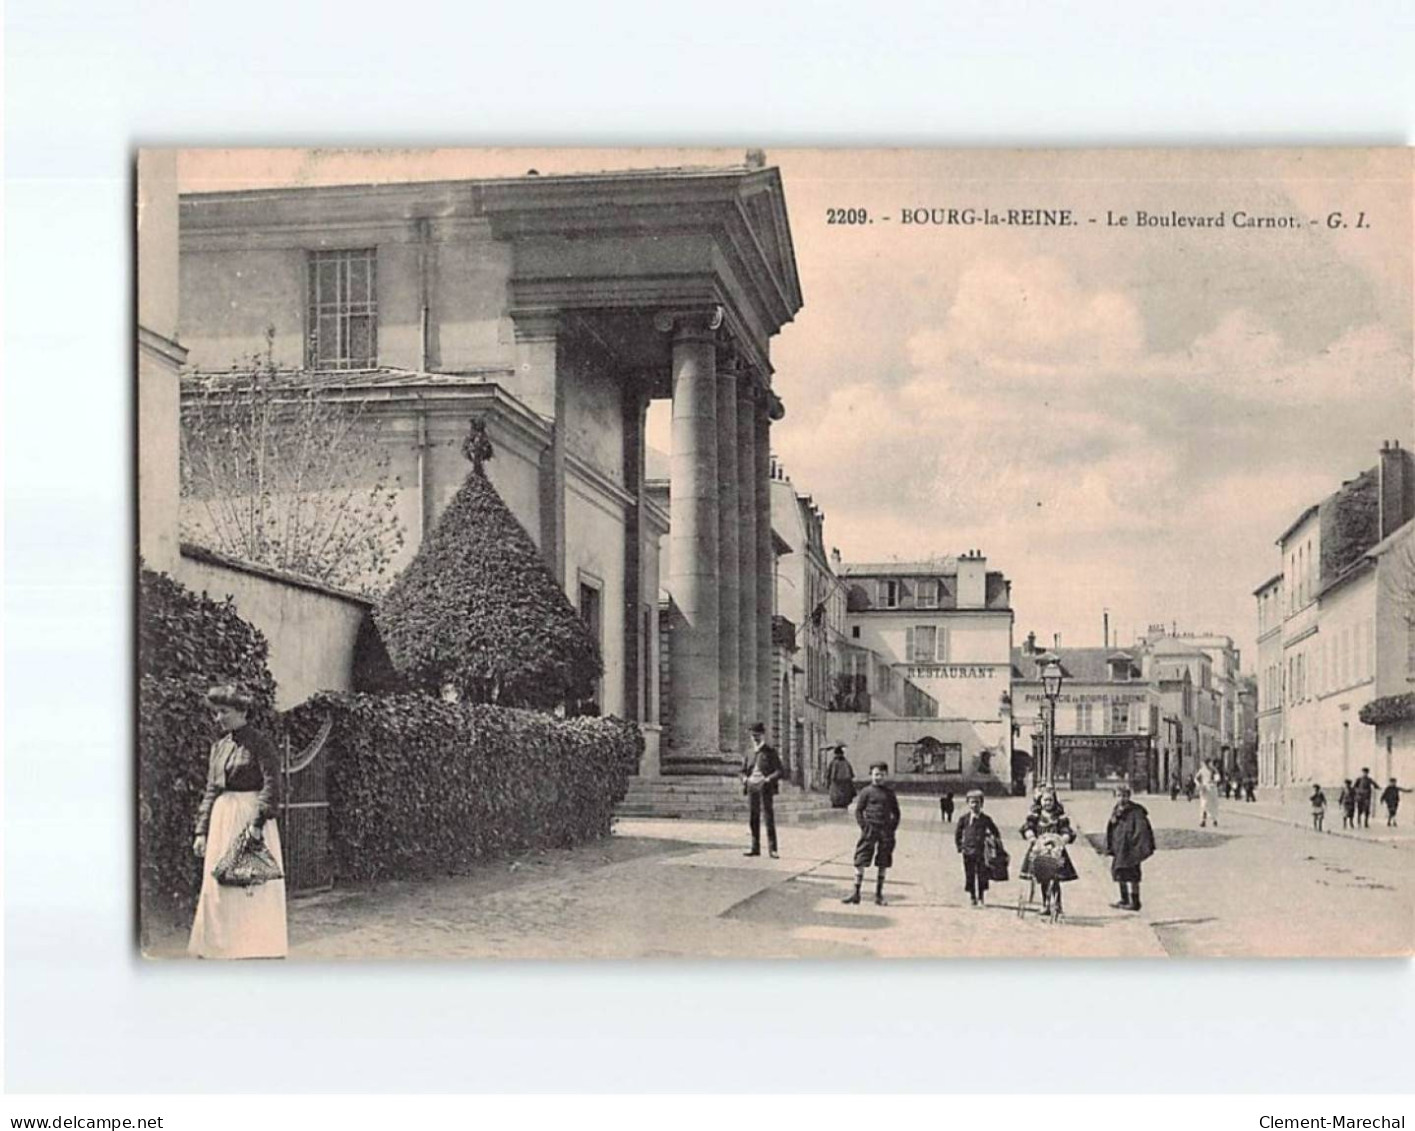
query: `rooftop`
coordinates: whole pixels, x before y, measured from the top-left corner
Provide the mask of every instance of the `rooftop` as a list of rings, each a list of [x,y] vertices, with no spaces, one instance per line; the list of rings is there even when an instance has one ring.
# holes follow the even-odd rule
[[[1067,680],[1082,683],[1111,683],[1111,664],[1113,660],[1124,659],[1129,661],[1132,673],[1131,682],[1140,679],[1139,657],[1136,651],[1101,647],[1058,648],[1030,654],[1020,647],[1012,650],[1012,678],[1027,681],[1041,681],[1041,668],[1053,658],[1058,661]]]

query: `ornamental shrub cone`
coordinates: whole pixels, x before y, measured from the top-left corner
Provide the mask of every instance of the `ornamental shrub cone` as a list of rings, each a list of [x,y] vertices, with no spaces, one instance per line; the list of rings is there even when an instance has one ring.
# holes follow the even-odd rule
[[[374,619],[395,669],[407,682],[434,693],[451,683],[466,701],[545,709],[590,698],[603,668],[595,641],[539,555],[537,548],[486,477],[481,463],[491,455],[484,433],[475,425],[464,449],[474,465],[471,472],[410,563],[374,610]]]

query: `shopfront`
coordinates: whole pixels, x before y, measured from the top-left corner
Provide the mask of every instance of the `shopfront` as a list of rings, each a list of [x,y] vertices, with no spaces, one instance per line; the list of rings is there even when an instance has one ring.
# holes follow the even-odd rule
[[[1055,738],[1055,780],[1058,787],[1072,790],[1095,789],[1109,789],[1126,780],[1136,791],[1151,792],[1157,777],[1156,756],[1150,734],[1100,735],[1062,735]],[[1040,757],[1040,747],[1036,738],[1034,754]]]

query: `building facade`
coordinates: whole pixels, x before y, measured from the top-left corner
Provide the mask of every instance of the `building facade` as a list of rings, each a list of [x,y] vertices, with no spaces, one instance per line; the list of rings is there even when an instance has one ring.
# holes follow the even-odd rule
[[[466,474],[456,446],[470,417],[482,417],[498,453],[488,473],[571,599],[597,628],[605,663],[602,709],[654,726],[660,579],[670,594],[671,686],[663,764],[687,771],[730,767],[747,721],[771,711],[773,580],[769,465],[770,423],[784,411],[771,388],[770,340],[802,304],[779,173],[756,163],[741,167],[188,195],[181,201],[180,329],[196,371],[223,372],[262,351],[293,382],[316,382],[321,394],[372,403],[388,420],[382,431],[412,552]],[[672,487],[667,514],[646,498],[643,425],[652,399],[672,400]],[[660,566],[657,544],[666,526],[671,553]]]
[[[1304,511],[1277,540],[1283,573],[1257,589],[1260,637],[1265,643],[1280,632],[1273,627],[1274,607],[1281,608],[1281,658],[1274,678],[1272,645],[1263,657],[1267,665],[1260,686],[1264,732],[1259,744],[1276,742],[1276,755],[1260,758],[1260,784],[1276,798],[1302,800],[1313,783],[1334,787],[1368,767],[1375,771],[1387,761],[1396,764],[1394,735],[1383,735],[1364,722],[1381,690],[1407,678],[1408,660],[1399,655],[1398,633],[1386,624],[1397,612],[1382,598],[1381,561],[1403,538],[1400,532],[1415,516],[1415,461],[1397,442],[1381,448],[1380,461]],[[1389,752],[1381,743],[1382,736],[1391,738]],[[1382,674],[1382,662],[1393,669]]]
[[[1384,780],[1395,777],[1408,786],[1415,777],[1415,523],[1407,523],[1375,546],[1370,554],[1375,564],[1376,641],[1375,646],[1375,697],[1360,714],[1365,728],[1373,731],[1376,751],[1371,769]]]
[[[800,495],[783,467],[773,461],[771,491],[773,528],[788,552],[778,557],[775,584],[777,616],[790,623],[794,646],[789,656],[782,659],[777,675],[778,727],[780,742],[791,749],[793,766],[802,785],[813,787],[824,781],[829,712],[839,676],[846,632],[845,591],[824,545],[824,515],[809,496]]]
[[[1284,620],[1285,596],[1283,589],[1283,574],[1278,573],[1266,581],[1254,591],[1258,616],[1257,654],[1257,724],[1258,728],[1257,775],[1260,787],[1273,788],[1281,778],[1280,766],[1285,765],[1286,738],[1283,730],[1284,716],[1282,701],[1285,687],[1282,648],[1282,632]]]
[[[1048,706],[1041,679],[1042,669],[1054,659],[1061,667],[1063,683],[1056,702],[1053,780],[1059,787],[1074,790],[1112,787],[1124,781],[1141,790],[1155,789],[1163,782],[1161,700],[1155,685],[1146,678],[1138,651],[1128,649],[1072,647],[1039,650],[1032,634],[1013,654],[1013,705],[1020,733],[1031,733],[1033,766],[1041,767],[1045,737],[1043,718]]]
[[[843,564],[839,572],[846,590],[846,652],[843,660],[841,705],[868,708],[831,714],[831,740],[848,742],[864,761],[883,760],[891,765],[893,778],[906,787],[978,786],[1005,793],[1011,784],[1012,686],[1011,645],[1013,621],[1009,583],[1000,571],[988,571],[986,557],[975,551],[960,556],[913,563]],[[864,664],[873,669],[869,703],[858,701]]]

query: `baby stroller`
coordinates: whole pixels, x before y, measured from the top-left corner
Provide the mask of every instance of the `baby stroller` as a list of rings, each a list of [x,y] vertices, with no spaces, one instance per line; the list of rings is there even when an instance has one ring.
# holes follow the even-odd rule
[[[1038,910],[1050,923],[1059,923],[1063,913],[1062,882],[1076,877],[1066,850],[1066,838],[1057,832],[1043,832],[1030,842],[1020,870],[1017,912],[1019,918],[1024,917],[1029,907]],[[1037,907],[1039,894],[1041,906]]]

